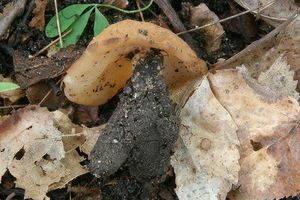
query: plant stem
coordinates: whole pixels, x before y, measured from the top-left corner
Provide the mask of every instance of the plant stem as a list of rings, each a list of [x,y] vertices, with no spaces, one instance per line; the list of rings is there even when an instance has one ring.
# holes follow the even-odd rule
[[[93,4],[96,6],[100,8],[100,7],[104,7],[112,9],[128,14],[132,14],[144,11],[151,7],[151,6],[154,1],[155,0],[150,0],[149,4],[146,6],[142,8],[135,10],[125,10],[109,4]]]
[[[56,20],[58,32],[60,44],[61,49],[63,46],[62,36],[60,26],[60,22],[58,13],[57,0],[54,0],[55,8],[56,16]]]

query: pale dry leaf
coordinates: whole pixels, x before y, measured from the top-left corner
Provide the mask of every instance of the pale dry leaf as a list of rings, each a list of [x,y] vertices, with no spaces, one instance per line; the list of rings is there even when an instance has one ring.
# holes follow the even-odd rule
[[[192,96],[188,100],[181,111],[180,116],[182,123],[180,131],[180,138],[177,143],[171,162],[174,168],[176,176],[176,192],[180,200],[199,199],[208,199],[212,200],[216,199],[225,199],[228,191],[230,191],[232,184],[237,184],[238,178],[238,174],[240,167],[238,162],[239,158],[239,153],[238,149],[239,143],[236,133],[237,127],[226,110],[222,106],[214,96],[210,88],[207,78],[202,81],[199,81]]]
[[[244,160],[242,166],[244,166],[240,172],[239,184],[244,185],[236,191],[232,191],[229,195],[230,199],[243,200],[251,199],[252,200],[265,198],[266,199],[274,199],[277,195],[278,199],[285,196],[296,196],[300,189],[300,174],[299,176],[300,158],[299,156],[300,130],[297,124],[290,132],[286,131],[286,137],[281,138],[272,144],[258,151],[254,152]]]
[[[90,154],[94,147],[96,143],[98,138],[104,129],[106,125],[106,124],[100,126],[87,129],[87,128],[83,130],[83,134],[84,134],[86,138],[85,142],[81,145],[80,146],[80,150],[87,154],[87,155],[91,155]]]
[[[294,78],[296,80],[298,80],[297,91],[300,92],[300,86],[299,82],[300,78],[300,22],[300,16],[299,16],[294,20],[274,38],[268,41],[261,44],[251,51],[247,51],[247,53],[237,58],[232,62],[225,66],[222,67],[226,68],[230,68],[243,65],[247,68],[251,77],[258,78],[262,72],[267,71],[279,57],[287,57],[287,63],[290,67],[291,71],[295,71]]]
[[[265,6],[274,1],[274,0],[235,0],[236,2],[247,10],[254,9],[256,9],[252,12],[256,14],[258,13],[258,17],[260,17],[267,22],[273,26],[277,26],[290,17],[291,14],[298,9],[298,7],[295,2],[294,0],[276,0],[275,1],[272,5],[265,9],[261,11],[257,11],[259,10],[254,8],[261,8]]]
[[[33,13],[34,17],[31,20],[29,24],[30,27],[34,27],[41,31],[43,31],[45,26],[45,12],[47,4],[48,4],[48,0],[35,0],[35,7],[33,11]]]
[[[294,71],[290,71],[290,67],[287,63],[287,58],[282,56],[281,56],[275,60],[275,61],[267,71],[260,74],[257,80],[251,77],[246,67],[242,66],[239,70],[248,84],[250,86],[258,93],[270,101],[275,101],[283,97],[287,96],[291,96],[295,98],[295,99],[299,99],[299,94],[296,90],[297,86],[297,81],[293,81]]]
[[[7,171],[7,168],[16,179],[16,186],[22,188],[26,189],[25,196],[35,199],[43,199],[47,191],[50,184],[59,180],[64,174],[64,166],[59,162],[65,156],[64,153],[63,144],[61,140],[61,134],[53,125],[53,115],[44,108],[40,108],[36,106],[29,106],[19,110],[7,119],[1,122],[0,127],[0,163],[0,177]]]
[[[88,172],[86,168],[79,163],[85,159],[81,157],[75,149],[83,145],[87,149],[92,149],[94,144],[102,130],[102,126],[89,129],[85,127],[81,127],[72,123],[69,118],[60,111],[50,112],[47,109],[36,106],[29,106],[22,109],[20,109],[10,116],[5,119],[0,121],[0,164],[0,178],[8,170],[16,179],[16,186],[25,189],[25,193],[26,197],[30,197],[38,200],[44,198],[50,189],[60,188],[78,176]]]
[[[299,145],[297,140],[293,140],[295,147],[288,146],[286,142],[281,142],[290,136],[290,132],[293,128],[300,115],[300,109],[297,100],[291,96],[283,96],[280,98],[274,98],[271,93],[261,92],[263,87],[269,86],[269,91],[272,91],[273,78],[269,83],[264,83],[261,85],[246,77],[244,72],[236,69],[218,71],[216,74],[210,74],[209,79],[212,89],[216,97],[222,105],[227,110],[238,127],[237,133],[240,143],[240,150],[241,160],[240,158],[241,169],[239,176],[238,190],[232,192],[230,196],[232,200],[239,199],[248,200],[281,198],[285,196],[295,195],[300,189],[296,176],[291,175],[292,166],[289,166],[291,161],[298,169],[299,159],[292,161],[285,158],[292,156],[288,153],[288,148],[296,152]],[[280,67],[275,63],[274,67]],[[265,77],[264,73],[261,77]],[[274,150],[278,148],[282,150]]]
[[[72,122],[68,117],[67,115],[66,115],[62,112],[58,110],[57,110],[53,112],[54,118],[54,126],[61,132],[63,136],[62,139],[64,144],[64,148],[66,152],[67,152],[71,151],[75,149],[79,146],[83,144],[86,140],[85,135],[82,134],[84,128],[78,125],[72,123]],[[89,134],[89,131],[88,133],[85,134]],[[67,135],[72,135],[70,136]]]
[[[0,98],[7,99],[11,102],[9,103],[13,103],[17,101],[21,98],[25,96],[25,92],[21,89],[20,88],[16,89],[3,92],[0,92]],[[4,78],[0,73],[0,82],[7,82],[14,83],[14,81],[10,78]]]
[[[265,87],[269,87],[271,91],[276,91],[276,94],[278,99],[285,96],[292,96],[296,99],[299,99],[299,94],[300,93],[296,92],[297,83],[298,82],[293,80],[294,75],[294,71],[290,71],[290,67],[287,62],[287,57],[285,56],[280,56],[271,66],[266,72],[262,72],[258,78],[258,84]]]
[[[70,181],[83,174],[88,173],[88,169],[84,166],[80,165],[79,163],[84,160],[84,158],[78,154],[78,153],[75,149],[66,153],[66,155],[64,159],[62,159],[62,163],[65,168],[65,172],[63,177],[57,182],[54,183],[49,186],[49,191],[52,190],[61,188],[65,187],[66,184],[70,182]]]
[[[66,115],[62,112],[58,110],[53,112],[54,116],[54,123],[57,128],[62,132],[63,136],[63,140],[65,151],[68,152],[77,148],[78,147],[80,147],[81,151],[82,151],[88,155],[89,155],[95,145],[98,138],[105,126],[105,124],[103,125],[91,128],[88,128],[84,126],[80,126],[72,123],[68,116]]]
[[[192,26],[201,26],[218,21],[219,21],[219,19],[217,15],[213,12],[203,3],[202,3],[197,6],[191,8],[191,17],[190,22]],[[214,25],[204,28],[206,39],[205,37],[206,44],[206,48],[209,52],[218,50],[220,47],[222,40],[224,32],[224,30],[221,24],[219,23],[214,24]]]
[[[84,160],[84,157],[80,156],[76,150],[79,147],[81,151],[89,155],[93,148],[100,134],[102,133],[103,126],[104,125],[92,128],[82,127],[78,125],[72,123],[70,119],[61,111],[58,110],[53,112],[54,116],[54,126],[58,128],[62,133],[62,138],[66,154],[65,158],[61,161],[65,168],[66,168],[64,176],[58,181],[50,185],[49,191],[50,190],[61,188],[65,186],[69,182],[75,178],[79,176],[88,172],[87,168],[79,163]]]

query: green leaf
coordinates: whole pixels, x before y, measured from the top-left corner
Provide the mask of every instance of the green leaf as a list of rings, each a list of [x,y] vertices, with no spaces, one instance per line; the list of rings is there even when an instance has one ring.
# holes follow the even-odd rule
[[[0,92],[3,92],[16,89],[20,87],[21,86],[19,86],[16,84],[9,82],[0,82]]]
[[[67,30],[80,16],[84,11],[86,9],[91,6],[93,6],[90,4],[74,4],[65,8],[58,13],[59,18],[60,22],[60,26],[61,32],[63,32]],[[45,29],[46,36],[50,38],[58,36],[57,24],[56,19],[56,14],[55,16],[51,18],[51,19],[48,23]]]
[[[104,30],[109,24],[109,23],[106,17],[103,15],[102,14],[97,8],[96,6],[95,8],[95,12],[94,29],[94,36],[96,36]]]
[[[63,46],[66,47],[72,44],[76,44],[84,30],[86,26],[89,19],[90,15],[94,8],[92,8],[77,19],[69,28],[70,29],[72,29],[71,33],[70,33],[65,37],[63,39]]]

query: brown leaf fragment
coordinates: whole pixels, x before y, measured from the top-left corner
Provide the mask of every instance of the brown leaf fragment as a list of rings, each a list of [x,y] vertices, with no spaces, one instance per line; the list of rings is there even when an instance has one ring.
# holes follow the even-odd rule
[[[54,78],[64,73],[73,62],[80,56],[83,48],[79,47],[72,46],[67,48],[63,49],[52,57],[51,58],[41,57],[35,57],[34,59],[30,59],[21,52],[17,50],[14,54],[14,62],[16,79],[19,85],[23,88],[25,88],[42,80]]]
[[[45,19],[44,14],[45,16],[45,10],[48,3],[48,0],[35,0],[35,9],[33,10],[33,14],[34,16],[30,22],[29,25],[30,27],[34,27],[41,31],[43,31],[45,26]]]
[[[71,150],[71,151],[66,153],[66,157],[62,159],[62,163],[65,168],[65,172],[63,177],[57,182],[54,183],[49,186],[49,191],[52,190],[62,188],[68,183],[72,180],[79,176],[88,172],[87,168],[86,167],[79,164],[80,162],[84,160],[84,158],[80,156],[76,150]]]
[[[255,18],[251,13],[247,13],[245,14],[240,16],[229,20],[228,21],[224,21],[223,20],[222,25],[225,31],[228,31],[240,34],[246,39],[246,42],[251,40],[251,38],[255,37],[257,33],[257,24],[255,20]],[[243,9],[237,4],[233,2],[229,1],[227,1],[230,11],[231,12],[227,12],[220,16],[220,18],[226,18],[237,14],[243,12]]]
[[[41,101],[43,107],[47,107],[50,110],[56,110],[66,104],[66,97],[62,94],[58,95],[57,93],[53,92],[53,88],[48,84],[44,82],[39,82],[30,86],[26,89],[26,96],[28,99],[30,103],[35,105],[40,103]],[[48,92],[51,91],[50,94],[47,95]],[[45,96],[47,96],[46,100],[45,97]],[[59,87],[59,86],[60,85],[56,86]]]
[[[13,176],[16,177],[16,186],[27,189],[26,190],[25,196],[37,199],[43,199],[48,189],[48,185],[59,180],[64,173],[64,166],[59,162],[65,155],[61,138],[61,134],[53,125],[53,115],[45,109],[34,106],[29,106],[19,110],[10,117],[0,123],[0,174],[0,178],[8,169]]]
[[[196,26],[201,26],[215,22],[219,20],[218,16],[213,12],[203,3],[202,3],[197,6],[191,8],[191,17],[190,21],[191,25]],[[224,33],[224,29],[220,23],[216,23],[215,25],[209,26],[203,29],[206,33],[206,39],[207,45],[206,43],[206,48],[209,52],[218,50],[220,47],[222,41],[222,37]]]
[[[241,200],[246,199],[262,199],[263,196],[266,199],[278,199],[287,196],[296,196],[300,189],[300,177],[299,173],[300,161],[299,153],[300,133],[299,125],[297,125],[290,129],[290,132],[286,132],[287,136],[282,138],[271,145],[251,154],[243,161],[244,163],[240,175],[239,183],[244,187],[240,187],[237,191],[233,191],[228,195],[233,199]]]
[[[208,79],[204,77],[204,80],[197,83],[193,94],[188,100],[181,111],[180,115],[181,121],[180,138],[177,142],[171,162],[176,175],[176,192],[180,200],[184,200],[195,199],[204,200],[208,199],[213,200],[225,199],[227,194],[231,189],[232,184],[237,184],[238,178],[238,173],[240,169],[239,162],[239,153],[238,149],[239,143],[236,133],[237,127],[228,112],[222,106],[215,97],[210,88]]]
[[[293,81],[294,71],[290,71],[290,67],[287,63],[287,58],[281,55],[271,66],[266,72],[262,72],[259,76],[257,80],[251,77],[247,69],[243,67],[239,69],[244,78],[247,82],[256,92],[261,94],[266,97],[270,101],[276,101],[276,100],[286,96],[291,96],[295,98],[295,99],[299,99],[299,94],[296,90],[297,85],[297,81]]]
[[[51,113],[47,109],[36,106],[28,106],[23,109],[18,110],[10,116],[0,121],[0,179],[8,169],[16,179],[16,186],[25,189],[25,194],[26,198],[43,199],[48,191],[52,189],[64,187],[64,185],[78,176],[87,172],[86,168],[79,163],[85,159],[79,155],[75,148],[83,146],[88,150],[94,148],[89,145],[94,145],[97,138],[101,132],[102,127],[96,127],[91,129],[73,124],[66,115],[58,111]]]
[[[278,86],[274,86],[274,80],[277,80],[278,74],[274,73],[273,68],[281,69],[275,62],[268,72],[263,73],[259,80],[269,80],[263,83],[257,81],[254,85],[254,80],[250,81],[245,77],[244,72],[236,69],[218,71],[215,75],[210,74],[209,79],[212,89],[216,97],[222,105],[230,114],[232,118],[238,127],[237,134],[240,142],[241,168],[237,190],[231,192],[229,196],[231,200],[241,199],[245,200],[272,199],[278,199],[286,196],[295,195],[300,191],[298,172],[296,173],[300,166],[299,157],[297,155],[299,143],[298,136],[294,130],[300,115],[300,108],[296,99],[292,96],[283,95],[279,98],[274,98],[273,93],[266,93],[262,92],[261,88],[267,88],[271,91]],[[291,77],[292,75],[285,72],[282,76]],[[270,79],[269,75],[273,73],[274,76]],[[278,58],[279,63],[284,58]]]
[[[299,35],[300,21],[300,16],[295,12],[293,12],[291,17],[279,26],[259,40],[255,41],[248,46],[242,51],[223,62],[221,62],[216,65],[216,69],[227,68],[233,68],[241,65],[245,65],[252,77],[257,78],[261,72],[266,71],[275,61],[279,57],[283,55],[287,57],[287,61],[293,71],[297,72],[300,68],[300,39]],[[297,80],[299,80],[297,76],[293,77]],[[298,91],[300,91],[300,87],[298,83]]]

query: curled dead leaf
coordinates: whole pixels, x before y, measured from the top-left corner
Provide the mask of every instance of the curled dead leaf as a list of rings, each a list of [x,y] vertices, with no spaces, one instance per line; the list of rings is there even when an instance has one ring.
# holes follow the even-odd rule
[[[293,93],[277,96],[280,91],[279,89],[277,93],[273,91],[278,85],[274,87],[273,80],[277,80],[283,76],[292,77],[289,73],[279,74],[275,74],[271,71],[280,71],[283,67],[275,63],[270,70],[262,74],[258,80],[268,80],[268,82],[260,82],[245,76],[245,72],[237,69],[219,71],[215,74],[210,74],[209,78],[212,89],[216,97],[219,101],[230,114],[232,118],[238,127],[237,135],[240,141],[241,169],[239,177],[238,189],[231,192],[230,199],[235,200],[235,199],[252,200],[281,198],[285,196],[295,195],[299,191],[298,176],[293,174],[300,163],[298,157],[289,151],[296,152],[299,145],[297,140],[290,133],[297,124],[300,114],[300,108],[297,100],[293,97]],[[265,77],[273,73],[273,77],[270,79]],[[290,146],[290,139],[292,139],[294,146]],[[287,65],[284,61],[280,63]],[[278,58],[279,62],[283,59]],[[283,68],[288,69],[288,66]]]
[[[202,3],[197,6],[191,8],[191,19],[190,21],[191,25],[196,26],[201,26],[215,22],[219,20],[218,16],[213,12],[203,3]],[[215,25],[209,26],[205,28],[204,28],[206,39],[205,37],[206,44],[206,48],[209,52],[218,50],[220,47],[222,41],[222,37],[225,31],[220,23],[216,23]]]
[[[177,142],[174,154],[171,161],[173,167],[176,175],[176,192],[180,200],[187,200],[191,199],[208,200],[206,199],[214,200],[225,199],[227,194],[231,189],[232,184],[237,184],[238,180],[238,173],[240,169],[239,162],[239,142],[236,134],[237,128],[229,113],[223,108],[214,95],[210,88],[208,79],[204,77],[204,80],[199,82],[194,88],[195,90],[182,109],[180,114],[181,122],[180,138]]]
[[[33,14],[34,16],[31,21],[30,20],[29,26],[34,27],[41,31],[43,31],[45,26],[45,17],[44,17],[47,4],[48,4],[48,0],[35,0],[35,9],[33,10]]]

